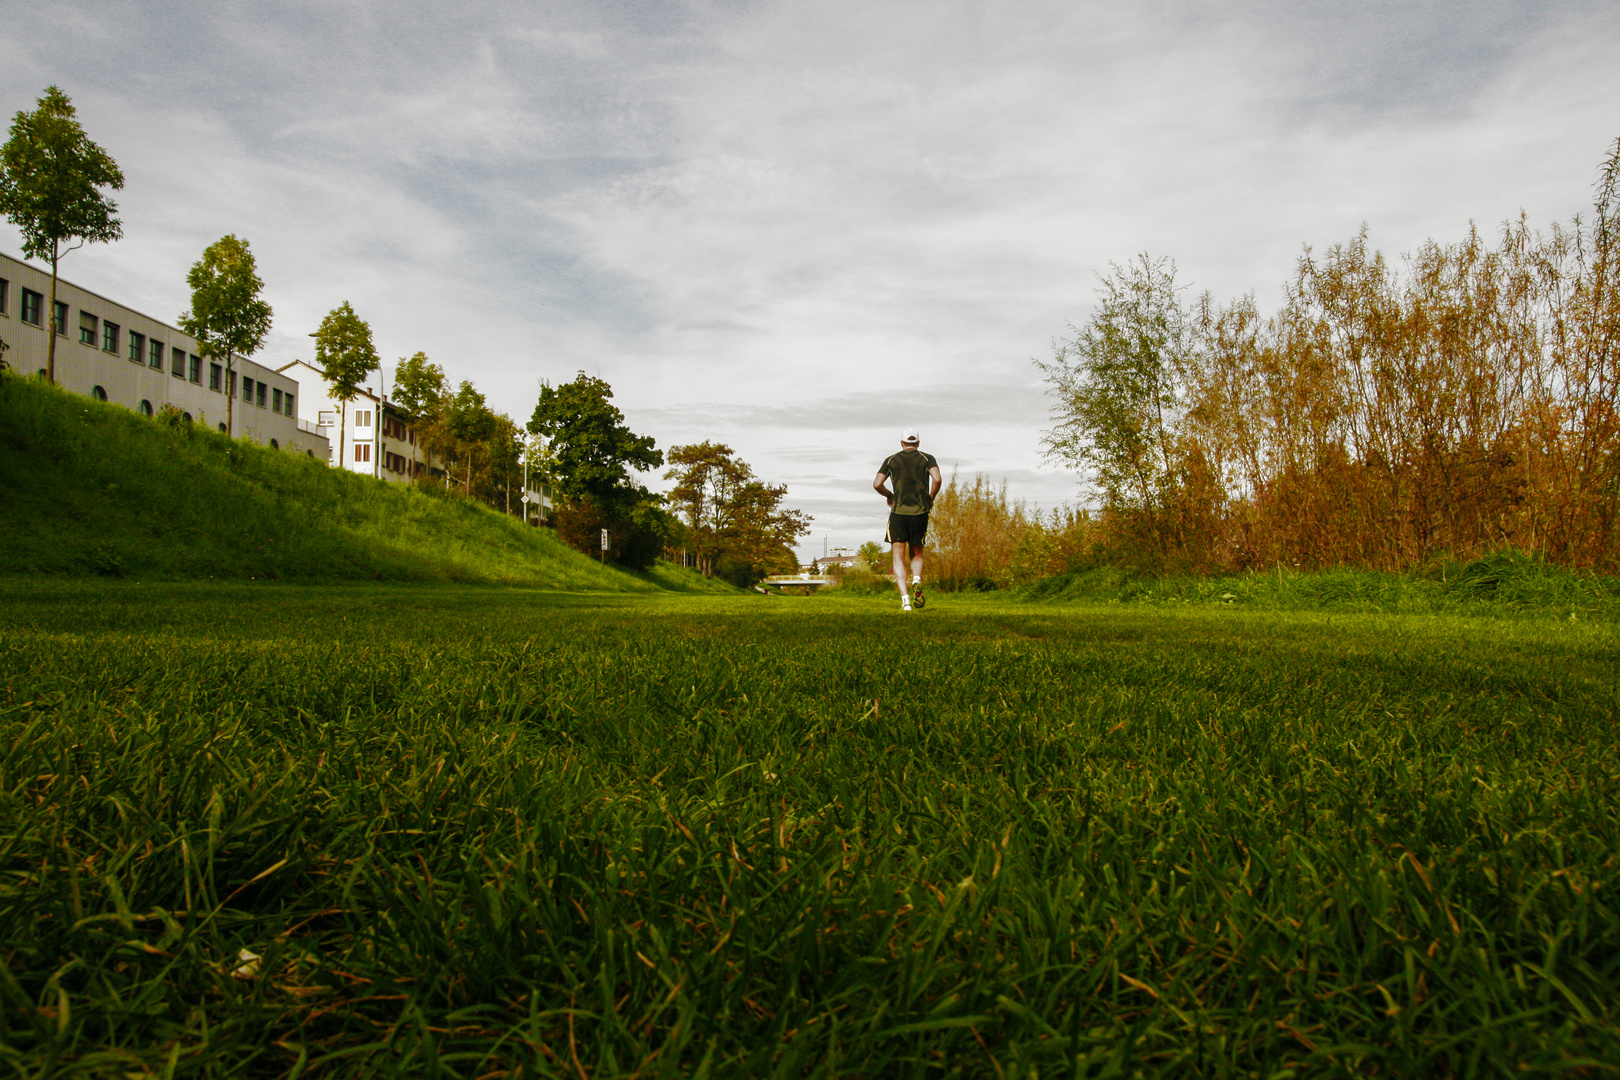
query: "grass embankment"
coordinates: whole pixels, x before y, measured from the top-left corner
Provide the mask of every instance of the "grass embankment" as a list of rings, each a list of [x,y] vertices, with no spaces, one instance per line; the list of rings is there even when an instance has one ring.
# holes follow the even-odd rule
[[[180,579],[415,580],[618,591],[700,588],[687,573],[632,575],[602,565],[560,543],[550,530],[529,528],[484,506],[330,468],[323,462],[227,438],[198,424],[174,427],[25,378],[0,378],[0,549],[0,574],[93,575]]]
[[[1620,1053],[1620,743],[1613,627],[1594,623],[951,602],[904,619],[878,600],[584,597],[499,590],[31,582],[0,591],[0,1046],[18,1075],[591,1076],[948,1076],[1612,1075]]]
[[[1159,577],[1106,567],[1053,576],[1013,592],[1020,599],[1161,605],[1210,604],[1270,609],[1403,614],[1527,615],[1534,617],[1592,618],[1612,621],[1620,616],[1620,578],[1561,568],[1519,551],[1505,550],[1468,562],[1438,559],[1429,565],[1400,574],[1346,568],[1308,572],[1281,569],[1232,575]]]

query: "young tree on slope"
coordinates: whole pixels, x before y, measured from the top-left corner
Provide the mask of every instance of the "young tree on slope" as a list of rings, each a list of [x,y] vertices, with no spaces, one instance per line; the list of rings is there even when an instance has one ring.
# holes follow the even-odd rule
[[[419,352],[408,358],[400,358],[396,366],[394,381],[394,400],[409,416],[417,431],[417,440],[411,444],[412,477],[416,475],[416,445],[421,442],[430,453],[439,440],[435,437],[442,420],[444,402],[448,395],[446,379],[442,367],[429,361],[424,352]]]
[[[191,309],[179,317],[180,328],[197,340],[203,356],[225,359],[226,433],[234,436],[233,406],[235,397],[234,356],[251,357],[261,346],[271,324],[272,308],[259,296],[264,285],[256,273],[255,261],[247,242],[229,234],[208,247],[186,277],[192,291]]]
[[[485,397],[469,381],[463,381],[458,390],[446,403],[444,425],[455,455],[464,466],[464,494],[471,498],[473,473],[477,458],[482,453],[487,461],[490,455],[490,443],[499,427],[496,415],[488,408]]]
[[[62,256],[87,242],[109,242],[123,235],[115,204],[100,189],[121,189],[125,180],[113,158],[84,134],[69,98],[54,85],[47,87],[34,112],[17,112],[7,141],[0,149],[0,212],[23,233],[23,254],[48,260],[52,271],[47,323],[48,345],[47,380],[54,384],[56,347],[58,262]],[[79,242],[64,250],[62,244],[72,239]]]
[[[342,416],[339,427],[340,435],[337,462],[343,468],[347,405],[357,397],[366,376],[380,367],[380,360],[373,343],[369,324],[357,316],[347,300],[338,307],[329,312],[314,335],[316,366],[322,369],[331,389],[332,397],[342,404]]]

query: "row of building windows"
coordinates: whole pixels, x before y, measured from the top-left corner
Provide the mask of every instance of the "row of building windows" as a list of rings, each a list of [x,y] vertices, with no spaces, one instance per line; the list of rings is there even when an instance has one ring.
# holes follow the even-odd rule
[[[168,369],[173,377],[201,386],[203,358],[132,330],[127,333],[127,357],[131,363],[143,363],[154,370],[164,370],[167,349]],[[294,394],[270,386],[264,381],[243,377],[241,398],[246,402],[291,417],[296,415]],[[120,352],[122,329],[118,324],[80,310],[80,342],[113,354]],[[39,326],[44,298],[42,294],[22,287],[20,318],[25,322]],[[223,368],[219,363],[209,363],[209,390],[234,394],[235,388],[225,391]],[[56,332],[66,336],[68,305],[59,301],[56,306]],[[8,314],[9,282],[0,277],[0,315]]]

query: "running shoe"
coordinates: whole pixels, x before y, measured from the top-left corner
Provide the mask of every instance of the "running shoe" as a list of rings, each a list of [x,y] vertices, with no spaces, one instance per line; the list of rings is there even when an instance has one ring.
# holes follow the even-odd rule
[[[912,606],[917,609],[923,609],[926,605],[926,599],[921,580],[916,580],[911,583],[910,590]]]
[[[901,612],[910,612],[913,610],[911,600],[908,598],[902,598],[901,605]]]

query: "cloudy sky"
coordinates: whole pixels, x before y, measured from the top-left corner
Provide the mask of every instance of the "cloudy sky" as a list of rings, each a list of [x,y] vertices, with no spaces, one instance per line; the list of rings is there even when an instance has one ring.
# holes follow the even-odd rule
[[[727,442],[817,521],[802,554],[880,537],[883,508],[868,484],[904,424],[916,424],[946,469],[1008,479],[1012,493],[1044,507],[1077,497],[1077,478],[1040,459],[1047,406],[1032,359],[1089,312],[1097,272],[1142,250],[1176,259],[1182,280],[1222,298],[1252,290],[1270,308],[1303,245],[1328,246],[1367,224],[1375,245],[1393,254],[1525,212],[1540,227],[1588,208],[1597,164],[1620,128],[1620,7],[1611,0],[1367,0],[1363,2],[748,2],[485,2],[0,0],[0,108],[9,116],[55,82],[74,99],[86,130],[122,164],[124,240],[71,254],[63,276],[169,321],[188,305],[184,273],[208,243],[229,232],[251,240],[277,321],[265,358],[308,357],[308,332],[343,299],[369,320],[387,361],[421,350],[520,421],[532,410],[539,380],[566,381],[581,369],[609,380],[632,429],[668,446],[705,439]],[[19,254],[16,231],[0,224],[0,249]]]

